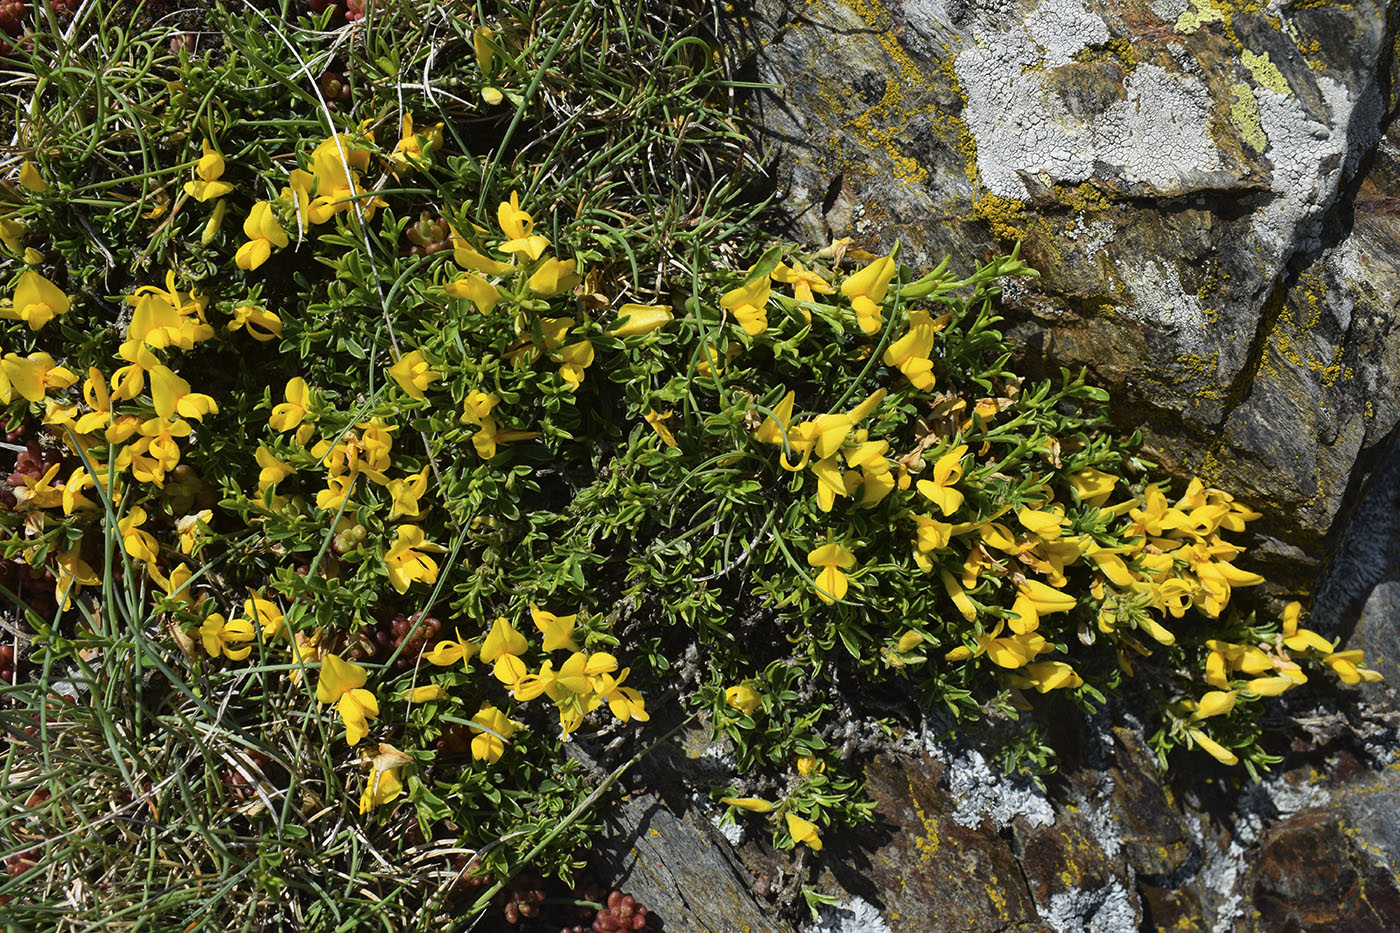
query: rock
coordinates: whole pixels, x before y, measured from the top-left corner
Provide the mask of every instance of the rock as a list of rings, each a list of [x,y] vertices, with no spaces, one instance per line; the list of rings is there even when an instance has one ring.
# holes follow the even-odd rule
[[[839,836],[824,847],[818,889],[838,888],[871,904],[892,931],[967,930],[999,930],[1038,926],[1039,916],[1010,847],[993,825],[963,826],[953,819],[957,806],[943,783],[943,768],[927,758],[878,757],[866,771],[867,792],[877,805],[874,825]]]
[[[599,875],[612,879],[613,886],[633,894],[659,920],[659,929],[679,933],[708,930],[743,931],[750,933],[793,933],[793,928],[776,916],[771,906],[759,903],[750,890],[751,881],[733,861],[727,841],[691,807],[677,815],[657,796],[645,794],[627,798],[605,813],[610,843],[624,847],[623,852],[597,859]]]
[[[1400,892],[1394,874],[1359,848],[1349,837],[1338,814],[1326,811],[1309,811],[1295,816],[1272,829],[1261,846],[1257,863],[1250,874],[1257,929],[1311,931],[1381,931],[1400,927]]]
[[[1212,0],[811,0],[758,0],[747,22],[757,77],[779,88],[756,99],[752,116],[769,150],[795,231],[814,244],[846,233],[879,250],[901,240],[913,265],[930,265],[950,253],[962,267],[1018,240],[1042,278],[1007,295],[1026,345],[1055,364],[1086,365],[1115,395],[1119,423],[1144,428],[1150,450],[1175,474],[1194,473],[1244,496],[1263,512],[1272,572],[1290,589],[1305,588],[1315,576],[1325,540],[1353,483],[1353,467],[1400,422],[1400,329],[1392,326],[1400,284],[1400,228],[1394,201],[1395,148],[1379,138],[1391,101],[1395,15],[1380,2],[1235,4]]]

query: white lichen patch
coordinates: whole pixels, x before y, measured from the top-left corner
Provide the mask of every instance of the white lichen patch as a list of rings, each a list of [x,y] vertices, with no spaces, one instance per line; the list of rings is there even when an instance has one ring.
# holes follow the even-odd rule
[[[1093,130],[1097,158],[1117,168],[1125,179],[1164,189],[1187,187],[1191,174],[1217,171],[1220,167],[1217,148],[1206,129],[1211,104],[1205,86],[1199,79],[1186,75],[1172,75],[1158,65],[1140,65],[1125,82],[1126,99],[1110,107]]]
[[[1163,22],[1174,26],[1183,13],[1189,8],[1189,0],[1154,0],[1150,4],[1150,8],[1154,14],[1160,18]]]
[[[1318,86],[1330,110],[1330,125],[1310,117],[1299,98],[1261,87],[1254,90],[1262,128],[1269,142],[1266,154],[1273,167],[1271,188],[1275,196],[1272,202],[1255,211],[1252,226],[1271,263],[1284,260],[1293,249],[1316,247],[1322,215],[1335,199],[1343,174],[1348,141],[1345,130],[1355,105],[1346,87],[1326,76],[1318,76]]]
[[[1059,933],[1126,933],[1139,930],[1139,919],[1134,897],[1117,878],[1102,887],[1091,891],[1076,889],[1051,896],[1048,904],[1040,908],[1041,919]]]
[[[1199,297],[1186,293],[1176,269],[1166,270],[1153,258],[1138,264],[1122,263],[1119,270],[1123,281],[1133,300],[1119,311],[1135,322],[1171,332],[1185,352],[1207,352],[1214,343],[1209,332],[1210,318]]]
[[[1024,176],[1042,176],[1051,182],[1075,184],[1088,180],[1097,167],[1151,193],[1192,187],[1192,178],[1221,170],[1218,150],[1208,131],[1209,97],[1202,80],[1189,74],[1173,74],[1158,65],[1140,65],[1123,80],[1123,97],[1096,114],[1076,114],[1054,88],[1054,72],[1068,63],[1074,52],[1110,37],[1104,20],[1082,8],[1077,0],[1047,0],[1023,20],[995,30],[983,22],[974,42],[957,56],[954,66],[967,101],[963,116],[976,143],[979,175],[990,191],[1000,197],[1026,199]]]
[[[891,928],[887,925],[877,909],[868,902],[858,897],[853,897],[834,905],[826,905],[820,909],[818,920],[806,928],[805,933],[892,933]]]
[[[743,827],[736,822],[723,822],[723,814],[716,814],[711,817],[711,823],[722,836],[733,846],[737,847],[744,841],[745,835]]]
[[[1031,826],[1048,826],[1054,823],[1053,807],[1043,793],[1028,783],[1014,782],[991,767],[977,750],[951,751],[935,742],[926,734],[925,747],[930,756],[943,763],[946,768],[945,779],[955,804],[952,820],[965,828],[976,828],[988,820],[998,829],[1003,829],[1019,816]]]
[[[1026,16],[1025,23],[1030,36],[1044,51],[1044,65],[1057,66],[1069,63],[1075,54],[1085,48],[1107,42],[1110,36],[1106,23],[1087,8],[1083,0],[1041,0],[1039,6]]]

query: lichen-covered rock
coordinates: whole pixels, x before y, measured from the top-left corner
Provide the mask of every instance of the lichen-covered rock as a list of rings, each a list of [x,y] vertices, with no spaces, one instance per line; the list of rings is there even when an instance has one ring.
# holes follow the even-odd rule
[[[818,887],[843,889],[875,907],[891,931],[940,930],[992,931],[1038,924],[1039,916],[1012,849],[991,822],[962,825],[956,818],[957,804],[944,783],[944,767],[928,759],[892,756],[875,759],[866,774],[868,792],[877,805],[875,822],[827,845]]]
[[[1299,814],[1273,828],[1264,841],[1250,876],[1257,930],[1327,931],[1331,933],[1390,930],[1400,927],[1400,889],[1391,870],[1363,850],[1349,837],[1346,825],[1336,812],[1318,809]]]
[[[752,882],[735,863],[723,837],[691,809],[674,812],[657,796],[645,794],[626,799],[606,813],[610,841],[625,846],[620,852],[595,853],[596,868],[614,886],[632,893],[668,931],[732,930],[753,933],[792,933],[794,928],[776,915],[772,908],[757,901],[750,888]]]
[[[812,242],[849,234],[878,249],[902,240],[914,264],[935,262],[945,254],[971,259],[1018,239],[1043,278],[1009,296],[1027,342],[1057,363],[1085,364],[1116,393],[1122,423],[1145,427],[1150,448],[1173,470],[1194,471],[1252,499],[1265,514],[1275,564],[1301,585],[1310,579],[1361,452],[1373,447],[1400,421],[1400,329],[1392,325],[1400,281],[1400,227],[1391,204],[1394,150],[1377,142],[1388,110],[1396,13],[1377,0],[1340,4],[1203,0],[759,0],[747,23],[757,76],[778,89],[756,99],[754,113],[798,233]]]

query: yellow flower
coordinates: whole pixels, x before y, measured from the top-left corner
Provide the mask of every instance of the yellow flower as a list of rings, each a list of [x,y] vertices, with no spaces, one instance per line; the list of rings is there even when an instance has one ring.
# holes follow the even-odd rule
[[[170,420],[177,414],[183,418],[191,418],[202,421],[204,415],[218,413],[218,406],[210,396],[191,392],[191,386],[187,381],[164,366],[156,366],[149,371],[150,385],[154,409],[160,418]]]
[[[238,268],[248,271],[254,271],[269,258],[274,247],[283,248],[289,244],[288,238],[272,210],[271,202],[263,200],[255,203],[243,225],[243,231],[249,239],[236,252],[235,263]]]
[[[377,199],[360,202],[358,185],[359,174],[368,168],[371,152],[348,134],[340,134],[329,138],[318,144],[311,154],[312,172],[317,195],[307,206],[307,218],[314,224],[324,223],[337,214],[362,203],[361,212],[365,220],[371,219],[376,205],[383,203]],[[372,135],[362,138],[372,143]]]
[[[933,467],[933,480],[920,480],[916,487],[920,493],[937,505],[943,515],[948,516],[960,508],[964,500],[964,494],[952,487],[962,479],[963,471],[961,461],[968,451],[967,445],[960,445],[939,458]]]
[[[317,687],[317,699],[322,704],[336,703],[338,711],[346,726],[346,742],[352,746],[358,744],[368,733],[367,720],[378,718],[379,711],[377,701],[372,692],[364,688],[367,678],[366,670],[358,665],[345,661],[335,654],[325,654],[322,658]]]
[[[9,403],[14,392],[31,402],[42,402],[48,389],[61,390],[78,383],[78,376],[67,369],[56,364],[52,356],[43,352],[35,352],[24,358],[10,352],[0,362],[0,402]]]
[[[484,76],[489,77],[494,59],[494,49],[491,42],[493,31],[488,27],[481,26],[473,29],[473,46],[477,64],[480,72]]]
[[[648,305],[628,303],[620,306],[617,312],[618,322],[608,333],[612,336],[620,338],[645,335],[658,329],[674,319],[671,306]]]
[[[439,700],[445,698],[449,695],[443,687],[435,684],[431,684],[404,690],[401,697],[411,703],[418,704]]]
[[[162,586],[168,599],[188,605],[194,604],[190,582],[193,578],[194,573],[187,563],[182,562],[173,569],[168,578],[160,579],[156,574],[152,574]]]
[[[1041,634],[1032,632],[1003,637],[992,637],[985,646],[985,653],[994,664],[1009,670],[1015,670],[1025,666],[1040,654],[1053,649]]]
[[[477,274],[469,272],[462,277],[446,284],[445,291],[453,297],[471,300],[480,314],[489,315],[501,299],[501,293],[495,286]]]
[[[153,536],[139,527],[146,522],[147,515],[143,508],[136,506],[131,509],[129,513],[118,522],[118,530],[122,537],[125,551],[136,560],[149,564],[156,562],[159,547]]]
[[[528,641],[506,618],[498,617],[494,622],[481,648],[481,660],[485,663],[492,663],[505,655],[516,656],[524,654],[528,649]]]
[[[1046,693],[1055,689],[1079,687],[1084,682],[1068,663],[1057,661],[1045,661],[1028,664],[1024,669],[1025,673],[1010,675],[1011,683],[1019,688],[1034,687],[1039,693]]]
[[[547,298],[571,291],[582,281],[582,277],[575,269],[576,259],[563,260],[556,258],[544,260],[526,282],[533,293],[540,298]]]
[[[594,349],[590,341],[584,340],[561,348],[559,375],[570,391],[576,391],[583,381],[585,369],[593,363],[595,355]]]
[[[392,499],[392,506],[387,521],[393,521],[401,517],[416,518],[420,516],[422,511],[418,501],[426,491],[428,466],[404,479],[392,480],[385,486]]]
[[[306,381],[300,377],[294,377],[287,382],[284,391],[285,402],[274,407],[269,418],[269,425],[278,432],[285,432],[299,425],[306,416],[310,402],[310,393]]]
[[[32,269],[27,269],[20,274],[16,285],[12,307],[0,308],[0,316],[24,321],[36,332],[55,317],[67,313],[71,306],[68,296],[52,282]]]
[[[23,250],[24,239],[27,232],[27,225],[23,220],[6,217],[0,217],[0,240],[11,253],[18,254]]]
[[[791,835],[795,843],[805,844],[814,851],[820,851],[822,847],[822,842],[819,836],[817,825],[788,811],[784,814],[788,831]]]
[[[246,619],[235,619],[227,622],[221,614],[213,613],[203,622],[199,630],[203,646],[210,657],[219,657],[221,654],[231,660],[239,661],[248,657],[252,650],[252,644],[241,644],[254,641],[255,635],[251,622]],[[240,643],[242,647],[234,647]]]
[[[36,166],[32,161],[27,160],[22,163],[19,174],[19,182],[27,190],[34,193],[45,193],[50,187],[48,182],[42,178]]]
[[[726,292],[720,299],[721,307],[731,312],[742,329],[751,336],[759,336],[765,332],[768,325],[766,313],[766,307],[771,291],[771,279],[767,276],[762,276],[754,281]]]
[[[479,646],[473,643],[462,640],[459,631],[457,640],[443,639],[436,643],[433,648],[423,655],[424,659],[437,666],[451,666],[462,660],[464,667],[479,650]]]
[[[55,575],[55,599],[61,601],[65,612],[71,607],[71,596],[81,591],[82,586],[101,586],[102,580],[93,569],[81,556],[81,545],[80,541],[67,550],[56,555],[57,571]]]
[[[923,572],[929,572],[933,569],[934,563],[927,555],[947,548],[951,540],[954,525],[937,521],[927,516],[916,514],[912,516],[917,524],[914,553],[914,560]]]
[[[819,547],[808,554],[807,561],[812,568],[822,568],[816,579],[817,593],[822,601],[830,604],[845,597],[848,589],[848,580],[842,571],[852,568],[856,562],[855,556],[849,551],[834,542]]]
[[[401,124],[401,137],[389,157],[394,169],[399,172],[405,172],[416,167],[430,165],[432,154],[443,145],[443,123],[438,123],[424,132],[415,132],[412,114],[404,113]]]
[[[916,309],[909,313],[909,331],[887,348],[882,358],[886,365],[899,370],[917,389],[928,390],[934,386],[935,380],[930,357],[938,331],[945,325],[941,319],[937,322],[930,318],[926,310]]]
[[[410,584],[416,582],[435,583],[438,575],[438,564],[423,551],[444,552],[445,548],[427,541],[421,528],[411,525],[398,525],[396,540],[385,556],[385,562],[391,584],[401,594],[406,593]]]
[[[227,212],[227,202],[220,200],[215,204],[210,216],[201,232],[200,239],[201,245],[207,246],[213,241],[221,228]]]
[[[824,773],[826,769],[825,763],[818,760],[815,754],[810,753],[801,755],[796,757],[796,768],[799,774],[804,777],[808,777],[815,773]]]
[[[752,812],[761,813],[771,812],[777,805],[761,798],[747,797],[743,798],[733,797],[722,797],[721,802],[725,804]]]
[[[1216,691],[1206,692],[1197,703],[1196,708],[1192,715],[1192,719],[1198,720],[1228,713],[1234,708],[1239,691]]]
[[[1297,681],[1287,676],[1267,676],[1250,679],[1245,685],[1245,689],[1259,696],[1277,696],[1297,685]]]
[[[380,769],[375,767],[370,775],[359,802],[359,813],[368,814],[374,807],[391,803],[402,794],[403,786],[398,774],[399,768]]]
[[[581,649],[572,636],[578,614],[559,616],[539,608],[532,602],[529,606],[533,622],[543,635],[543,651],[567,650],[576,652]]]
[[[488,702],[483,704],[471,721],[478,733],[473,739],[471,745],[471,752],[474,759],[493,764],[502,757],[507,741],[521,727],[493,705]]]
[[[283,337],[283,322],[277,314],[268,310],[247,305],[241,305],[233,310],[233,318],[226,327],[231,332],[244,328],[250,337],[260,342],[265,342]]]
[[[462,267],[471,271],[497,275],[511,273],[515,268],[509,263],[503,262],[487,257],[475,249],[468,240],[460,235],[455,228],[449,225],[454,251],[454,260]],[[477,228],[479,232],[485,232],[481,228]]]
[[[872,335],[879,331],[881,324],[881,308],[890,282],[897,270],[892,256],[884,256],[876,259],[863,269],[846,279],[841,285],[841,293],[850,299],[857,318],[857,323],[865,334]]]
[[[789,391],[772,409],[773,413],[764,420],[755,434],[755,439],[761,442],[777,446],[784,446],[784,433],[789,431],[792,421],[795,392]]]
[[[645,416],[645,420],[667,447],[674,448],[678,446],[676,439],[664,422],[672,417],[673,412],[661,414],[650,408]]]
[[[176,522],[179,549],[183,554],[194,555],[200,549],[201,543],[199,539],[201,532],[199,527],[201,523],[207,526],[213,521],[213,514],[211,509],[204,509],[192,514],[180,517]]]
[[[258,480],[258,489],[260,494],[269,487],[294,474],[296,470],[280,460],[260,442],[254,456],[260,469]]]
[[[426,399],[425,391],[432,382],[441,379],[441,374],[433,371],[421,350],[416,349],[402,355],[396,363],[388,369],[388,373],[403,390],[414,399],[421,401]]]
[[[770,275],[773,280],[793,285],[795,299],[799,301],[814,301],[814,293],[831,294],[836,290],[825,279],[815,272],[806,269],[801,262],[794,260],[792,267],[779,263]],[[810,322],[810,313],[804,310],[804,314]]]
[[[598,674],[595,684],[595,692],[600,699],[608,704],[610,709],[616,718],[624,722],[635,720],[644,722],[649,720],[649,715],[645,710],[645,702],[639,691],[634,688],[622,686],[630,672],[630,667],[622,670],[621,674],[615,679],[608,673]]]
[[[51,485],[61,469],[61,464],[55,463],[46,470],[44,474],[37,479],[30,476],[23,476],[23,485],[13,489],[17,505],[27,510],[37,510],[58,507],[63,501],[63,491]]]
[[[234,185],[219,180],[226,169],[223,157],[213,149],[208,138],[203,138],[202,143],[202,155],[194,169],[195,179],[184,184],[184,192],[201,203],[228,194],[234,190]]]
[[[1314,631],[1298,627],[1301,610],[1301,602],[1293,601],[1286,605],[1282,615],[1283,627],[1283,639],[1286,647],[1294,651],[1305,651],[1311,649],[1330,655],[1336,647],[1334,642],[1329,641]]]
[[[751,715],[761,706],[761,696],[757,690],[747,684],[728,687],[725,692],[725,699],[726,705],[747,715]]]
[[[263,641],[269,641],[282,633],[284,624],[284,615],[278,606],[269,600],[256,596],[245,601],[244,606],[245,615],[254,623],[261,627]]]
[[[501,202],[498,207],[497,216],[499,226],[508,239],[497,248],[506,253],[525,253],[531,261],[539,259],[544,250],[549,246],[549,239],[533,233],[533,221],[530,214],[520,209],[518,193],[513,190],[508,202]]]
[[[1228,749],[1218,743],[1201,730],[1195,729],[1188,729],[1188,735],[1194,743],[1217,760],[1226,765],[1234,765],[1238,763],[1238,757]]]
[[[1383,678],[1380,672],[1362,667],[1363,651],[1356,649],[1331,654],[1323,660],[1343,682],[1349,684],[1380,682]]]
[[[1101,507],[1112,493],[1119,479],[1108,473],[1092,468],[1087,468],[1067,476],[1067,479],[1082,503],[1092,507]]]

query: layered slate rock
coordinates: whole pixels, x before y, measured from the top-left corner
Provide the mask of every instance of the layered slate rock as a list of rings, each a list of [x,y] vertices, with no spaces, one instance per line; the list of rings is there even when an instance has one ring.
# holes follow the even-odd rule
[[[1306,582],[1347,496],[1356,463],[1382,442],[1400,419],[1400,329],[1393,324],[1400,279],[1394,147],[1379,142],[1391,107],[1395,12],[1376,0],[1342,4],[1216,0],[759,0],[746,22],[756,77],[778,87],[755,100],[753,113],[799,237],[813,244],[846,234],[877,250],[901,242],[916,268],[951,254],[964,266],[1018,241],[1042,278],[1008,296],[1029,347],[1053,364],[1088,365],[1098,381],[1114,390],[1120,423],[1144,426],[1150,449],[1175,473],[1193,472],[1249,498],[1264,512],[1276,564]]]
[[[1147,929],[1308,930],[1386,930],[1400,928],[1400,771],[1371,769],[1396,739],[1395,725],[1377,727],[1335,715],[1317,722],[1291,754],[1292,767],[1255,785],[1201,755],[1182,754],[1173,764],[1174,779],[1161,774],[1142,735],[1132,728],[1108,726],[1108,719],[1067,723],[1060,738],[1064,768],[1043,788],[995,772],[971,744],[947,746],[910,737],[896,750],[876,754],[864,769],[866,791],[875,806],[872,821],[845,832],[827,832],[821,853],[773,851],[758,820],[741,820],[755,832],[723,833],[714,824],[721,810],[687,788],[701,772],[673,768],[666,792],[632,795],[609,813],[608,822],[621,828],[622,850],[600,852],[597,868],[649,906],[665,930],[738,930],[822,933],[926,933],[931,930],[988,931],[1117,931]],[[804,887],[835,899],[815,925],[776,906]]]

